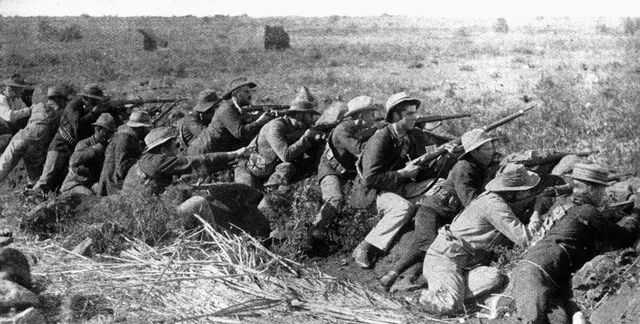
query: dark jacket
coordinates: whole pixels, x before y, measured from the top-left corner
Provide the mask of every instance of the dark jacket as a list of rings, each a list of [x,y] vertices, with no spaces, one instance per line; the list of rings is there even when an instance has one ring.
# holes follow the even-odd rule
[[[263,124],[255,122],[247,122],[248,115],[240,111],[231,100],[223,102],[216,111],[208,127],[199,134],[191,143],[187,151],[189,155],[194,155],[215,152],[224,152],[236,150],[247,145],[259,132]]]
[[[122,192],[125,193],[161,194],[172,182],[174,177],[195,171],[204,174],[227,168],[234,159],[230,154],[223,152],[218,153],[212,153],[195,156],[184,156],[170,155],[158,153],[145,153],[129,170],[123,184]]]
[[[74,187],[80,185],[90,188],[94,183],[98,181],[104,158],[106,142],[98,142],[94,136],[84,139],[79,142],[70,158],[69,165],[69,170],[60,190],[62,192],[69,190]]]
[[[410,181],[409,179],[401,179],[396,171],[403,168],[407,162],[420,156],[425,153],[425,146],[442,144],[448,140],[442,137],[437,137],[429,133],[423,132],[416,130],[409,131],[404,138],[399,138],[391,124],[375,132],[366,144],[362,154],[361,163],[364,182],[367,187],[381,191],[386,191],[400,193],[404,185]],[[422,170],[415,180],[422,180],[427,179],[435,175],[433,170]]]
[[[207,128],[207,124],[199,118],[197,112],[193,112],[187,115],[178,121],[178,125],[177,126],[179,135],[178,136],[181,145],[186,148],[189,146],[193,139],[195,139],[201,132]]]
[[[356,169],[355,165],[358,157],[365,145],[368,139],[372,136],[376,129],[375,127],[365,127],[361,125],[357,125],[352,118],[348,117],[338,124],[331,133],[327,142],[327,146],[320,160],[318,168],[318,179],[320,180],[327,175],[339,175],[353,177],[356,173]]]
[[[100,114],[92,112],[92,107],[87,107],[81,97],[76,97],[68,103],[61,115],[58,130],[49,146],[49,150],[64,151],[70,151],[79,141],[92,135],[93,131],[92,123],[96,121]]]
[[[587,204],[574,205],[566,210],[564,216],[557,221],[544,238],[531,247],[524,256],[525,260],[536,264],[546,271],[553,281],[559,284],[568,282],[572,273],[580,269],[583,265],[600,252],[600,250],[605,244],[617,248],[632,244],[637,238],[637,232],[639,225],[637,214],[630,215],[616,223],[603,216],[594,206]]]
[[[121,189],[125,178],[129,170],[135,163],[141,155],[144,148],[144,142],[139,139],[133,129],[126,125],[121,125],[106,148],[103,166],[98,183],[96,194],[102,196],[110,195],[115,193]]]

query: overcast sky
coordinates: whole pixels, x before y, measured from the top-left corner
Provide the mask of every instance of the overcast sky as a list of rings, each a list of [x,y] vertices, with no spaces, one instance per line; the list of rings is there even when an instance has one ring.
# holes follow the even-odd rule
[[[181,16],[185,15],[208,16],[219,14],[235,15],[246,14],[254,17],[295,15],[302,16],[318,16],[339,15],[360,16],[379,15],[384,13],[401,15],[443,17],[499,17],[571,16],[584,17],[609,16],[640,16],[640,1],[626,0],[587,1],[575,0],[532,0],[528,1],[510,0],[424,0],[420,1],[398,0],[385,1],[375,0],[358,1],[338,0],[303,1],[297,0],[177,0],[0,0],[0,14],[5,15],[38,16],[38,15],[61,16],[88,14],[94,16],[107,15],[130,16],[148,15],[157,16]]]

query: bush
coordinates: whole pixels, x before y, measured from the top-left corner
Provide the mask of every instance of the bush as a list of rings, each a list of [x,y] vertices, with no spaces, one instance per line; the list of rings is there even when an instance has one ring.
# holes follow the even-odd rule
[[[64,27],[59,33],[58,37],[59,41],[64,42],[69,42],[78,40],[82,39],[82,35],[81,30],[79,25],[75,24],[72,24],[74,25]]]
[[[637,31],[640,29],[640,17],[627,17],[623,19],[623,24],[622,22],[623,28],[623,32],[626,34],[633,35]]]
[[[498,18],[496,22],[493,27],[494,32],[499,33],[508,33],[509,29],[505,18]]]
[[[51,41],[52,40],[64,42],[69,42],[77,40],[82,39],[82,35],[80,26],[76,24],[64,27],[60,29],[50,24],[50,22],[46,20],[40,20],[38,23],[38,34],[40,39],[45,40]]]

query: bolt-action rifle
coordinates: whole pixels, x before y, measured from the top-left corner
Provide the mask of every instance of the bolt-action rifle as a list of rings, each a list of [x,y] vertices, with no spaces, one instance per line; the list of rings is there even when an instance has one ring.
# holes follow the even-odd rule
[[[493,130],[518,118],[522,116],[527,112],[532,109],[536,107],[536,105],[532,105],[528,107],[523,109],[522,109],[515,113],[507,116],[484,127],[482,129],[487,132]],[[424,166],[428,165],[428,163],[444,154],[447,150],[442,146],[430,153],[426,153],[407,163],[409,163],[420,166]],[[450,142],[457,146],[461,146],[461,138],[457,138]]]
[[[145,99],[122,99],[112,100],[111,98],[107,98],[100,103],[102,105],[107,105],[113,108],[130,107],[134,107],[139,106],[150,103],[170,103],[178,101],[185,100],[181,98],[167,98]]]
[[[170,112],[182,101],[187,100],[185,99],[177,99],[170,104],[167,108],[159,112],[152,120],[152,124],[155,126]]]
[[[287,110],[291,107],[289,105],[271,104],[260,104],[256,105],[251,105],[246,107],[242,107],[243,111],[251,113],[257,113],[257,114],[266,112],[275,117],[279,117],[285,115]]]
[[[421,116],[417,117],[416,122],[416,124],[429,123],[442,121],[447,120],[455,119],[468,118],[472,116],[473,115],[469,114],[465,113],[465,114],[440,115],[435,115]]]

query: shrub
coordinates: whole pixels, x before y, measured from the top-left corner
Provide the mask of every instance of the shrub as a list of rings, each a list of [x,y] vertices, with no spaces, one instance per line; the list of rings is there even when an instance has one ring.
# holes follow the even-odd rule
[[[622,23],[623,27],[623,31],[625,34],[634,35],[636,31],[640,29],[640,17],[628,17],[624,18]]]
[[[75,24],[72,24],[74,25],[64,27],[60,32],[59,35],[58,39],[63,42],[69,42],[78,40],[82,39],[82,35],[81,30],[79,25]]]
[[[505,18],[498,18],[496,22],[493,27],[493,30],[497,33],[508,33],[509,29]]]

